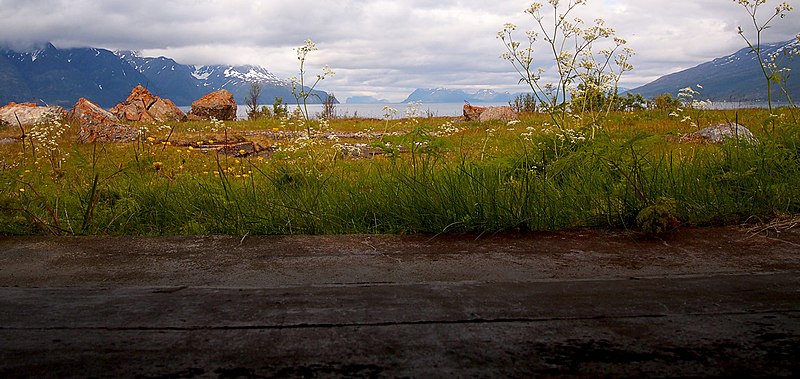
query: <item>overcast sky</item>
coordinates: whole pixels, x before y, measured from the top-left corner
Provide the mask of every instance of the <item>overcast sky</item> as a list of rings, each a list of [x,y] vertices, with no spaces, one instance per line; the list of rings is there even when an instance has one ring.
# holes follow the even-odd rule
[[[516,23],[522,31],[534,27],[534,20],[523,12],[532,1],[438,0],[342,0],[338,1],[306,0],[275,1],[243,0],[68,0],[0,0],[0,43],[21,46],[32,42],[50,41],[59,48],[92,46],[113,49],[139,50],[145,55],[170,57],[183,64],[258,64],[284,78],[297,74],[297,61],[293,49],[309,38],[317,42],[319,50],[309,55],[307,65],[312,76],[327,64],[337,75],[326,80],[318,87],[333,92],[341,99],[356,95],[370,95],[399,102],[417,87],[441,87],[519,92],[524,90],[509,63],[499,58],[504,49],[496,35],[506,22]],[[636,69],[624,78],[622,85],[631,88],[651,81],[659,77],[736,51],[745,45],[737,31],[737,25],[752,31],[752,22],[743,8],[732,0],[589,0],[588,5],[577,8],[574,14],[588,20],[603,18],[636,53],[632,61]],[[784,19],[776,19],[765,35],[766,41],[786,41],[800,33],[800,9],[795,9]],[[759,10],[764,17],[772,14],[779,1],[770,0]],[[540,48],[542,65],[547,65],[546,49]],[[790,4],[800,7],[798,0],[788,0]]]

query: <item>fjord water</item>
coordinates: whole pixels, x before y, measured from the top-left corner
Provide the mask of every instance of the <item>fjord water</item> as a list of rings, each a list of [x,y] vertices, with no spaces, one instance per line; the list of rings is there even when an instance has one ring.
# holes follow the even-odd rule
[[[462,116],[464,103],[419,103],[415,104],[399,103],[380,103],[376,104],[336,104],[334,109],[338,118],[370,118],[385,119],[387,114],[390,114],[390,119],[406,118],[411,116],[420,117],[449,117]],[[767,101],[757,101],[737,102],[721,101],[719,102],[710,102],[705,109],[729,110],[755,108],[768,108]],[[313,117],[322,112],[323,104],[308,104],[308,111]],[[247,106],[239,103],[237,114],[238,119],[247,119]],[[477,103],[473,105],[484,107],[509,105],[506,103]],[[773,108],[789,106],[786,102],[773,102]],[[298,106],[295,104],[286,104],[290,113]],[[180,106],[181,111],[187,112],[191,111],[191,106]],[[265,106],[271,109],[273,104],[263,104],[258,107]],[[385,107],[397,110],[394,114]],[[413,116],[410,112],[416,112]]]

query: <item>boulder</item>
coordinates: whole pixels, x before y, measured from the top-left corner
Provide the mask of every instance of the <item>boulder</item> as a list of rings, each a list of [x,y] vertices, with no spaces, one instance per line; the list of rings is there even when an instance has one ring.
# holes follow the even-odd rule
[[[125,102],[118,104],[109,111],[123,121],[140,122],[147,122],[151,123],[160,122],[183,121],[186,120],[186,116],[171,100],[152,95],[147,89],[141,86],[136,86],[132,91],[130,95]]]
[[[192,108],[188,115],[189,120],[209,120],[213,118],[224,121],[235,121],[237,117],[237,105],[232,94],[228,91],[223,89],[208,94],[197,100],[192,103]]]
[[[118,117],[112,113],[84,98],[80,98],[68,114],[69,122],[80,125],[79,142],[84,143],[100,142],[104,143],[111,142],[121,142],[135,140],[138,134],[138,128],[128,125],[120,123]]]
[[[62,107],[54,106],[39,106],[33,103],[16,103],[12,102],[0,109],[0,124],[8,126],[18,126],[20,123],[24,127],[47,122],[64,120],[66,112]]]
[[[76,123],[82,125],[100,125],[119,122],[119,118],[117,116],[85,98],[80,98],[68,113],[67,117],[70,122]]]
[[[681,142],[691,142],[696,141],[708,143],[722,143],[727,139],[736,139],[751,143],[758,142],[758,139],[745,127],[736,123],[726,123],[711,126],[681,137]]]
[[[469,104],[465,104],[463,108],[463,114],[466,121],[479,121],[481,113],[483,113],[486,109],[485,107],[481,107],[473,106]]]
[[[473,106],[469,104],[465,104],[463,108],[463,114],[466,121],[475,121],[484,122],[496,120],[507,122],[518,119],[517,113],[509,106],[487,107],[481,107]]]
[[[505,122],[513,121],[514,120],[518,120],[518,116],[516,112],[509,106],[500,106],[498,107],[489,107],[480,114],[479,121],[484,122],[498,120]]]

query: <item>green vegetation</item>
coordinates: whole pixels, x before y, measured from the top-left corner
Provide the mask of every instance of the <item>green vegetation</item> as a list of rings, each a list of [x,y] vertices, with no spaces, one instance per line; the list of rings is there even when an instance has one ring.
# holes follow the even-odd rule
[[[768,110],[704,111],[703,118],[707,123],[736,121],[751,127],[761,142],[751,145],[730,141],[722,145],[679,143],[679,135],[695,129],[660,110],[609,114],[604,130],[563,130],[547,125],[551,118],[544,114],[524,114],[519,123],[457,123],[445,118],[408,118],[401,120],[339,119],[328,122],[263,120],[230,122],[193,122],[145,128],[135,143],[76,145],[77,126],[62,132],[40,132],[42,141],[29,139],[0,144],[0,234],[121,235],[228,234],[437,233],[557,230],[582,227],[637,228],[656,233],[676,225],[715,225],[767,219],[800,211],[800,128],[788,108],[773,133]],[[224,154],[203,148],[226,139],[230,141],[250,141],[261,148],[257,154],[242,149]],[[0,129],[0,139],[19,137],[19,129]]]
[[[0,169],[0,234],[110,235],[408,233],[534,231],[584,227],[633,228],[655,235],[675,230],[679,225],[716,225],[769,219],[800,213],[800,127],[796,108],[763,110],[707,111],[692,86],[682,90],[678,100],[667,94],[654,99],[654,110],[643,111],[645,100],[636,95],[618,96],[619,78],[633,68],[628,62],[633,53],[599,18],[590,24],[566,16],[588,0],[536,2],[526,11],[536,23],[519,41],[512,23],[497,34],[507,51],[503,54],[533,93],[516,99],[513,105],[523,112],[521,120],[507,123],[460,123],[444,118],[419,118],[412,106],[403,120],[390,120],[398,111],[387,107],[385,119],[336,119],[332,96],[320,121],[310,119],[306,102],[319,82],[334,73],[327,65],[308,88],[304,62],[316,46],[310,39],[296,50],[301,69],[291,82],[298,109],[290,118],[281,98],[276,98],[272,109],[257,109],[260,87],[251,87],[248,121],[231,122],[211,121],[140,127],[137,142],[77,145],[77,127],[51,122],[34,127],[23,139],[12,127],[0,131]],[[758,136],[757,144],[733,140],[719,146],[680,141],[680,136],[708,124],[735,122],[746,125]],[[536,44],[553,54],[556,81],[546,83],[544,70],[532,67]],[[748,9],[760,34],[769,22],[757,24],[755,14],[759,1],[734,0]],[[777,7],[774,18],[791,10],[787,4]],[[782,83],[779,77],[764,71],[768,82]],[[557,15],[551,24],[544,9]],[[758,53],[760,38],[750,48]]]

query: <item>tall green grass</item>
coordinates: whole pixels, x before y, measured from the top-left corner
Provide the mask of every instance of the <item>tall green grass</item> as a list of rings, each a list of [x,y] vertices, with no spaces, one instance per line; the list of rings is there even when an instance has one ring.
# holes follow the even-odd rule
[[[202,235],[225,234],[463,233],[556,230],[570,228],[634,228],[638,212],[664,197],[677,202],[676,217],[685,225],[716,225],[768,219],[777,215],[800,213],[800,126],[786,122],[773,132],[755,129],[761,142],[753,145],[731,141],[721,145],[680,144],[675,136],[686,128],[659,114],[616,115],[594,139],[571,139],[542,131],[542,119],[532,116],[512,128],[503,124],[459,124],[460,132],[442,137],[431,133],[442,120],[420,120],[417,126],[399,123],[393,127],[401,133],[371,140],[377,149],[389,142],[406,148],[371,159],[351,159],[337,154],[330,141],[265,158],[239,158],[191,151],[177,144],[182,132],[175,133],[176,144],[166,145],[157,140],[148,145],[73,145],[67,136],[60,146],[70,154],[59,171],[22,153],[17,145],[3,145],[0,234]],[[382,120],[371,123],[344,121],[332,128],[346,130],[385,129]],[[254,125],[231,125],[230,139]],[[261,144],[286,144],[292,141],[266,139]],[[188,132],[183,139],[196,140],[196,135]],[[727,118],[721,111],[708,117]]]

